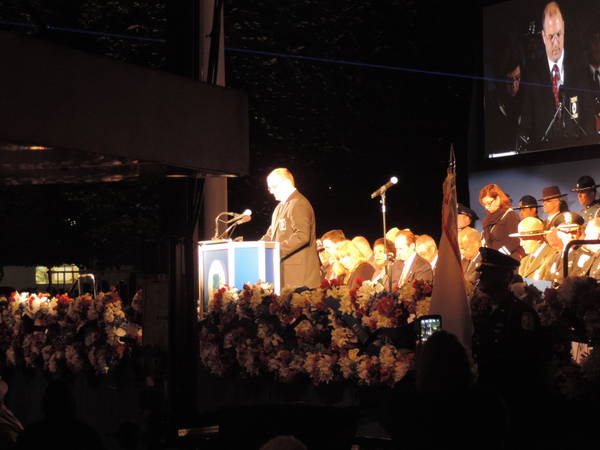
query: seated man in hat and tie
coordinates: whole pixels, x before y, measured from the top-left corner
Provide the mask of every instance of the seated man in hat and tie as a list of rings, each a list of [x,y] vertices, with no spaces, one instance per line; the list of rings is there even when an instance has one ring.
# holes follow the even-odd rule
[[[543,188],[542,198],[538,200],[543,202],[543,207],[544,211],[547,215],[545,226],[549,230],[556,227],[557,223],[556,222],[558,216],[561,212],[565,212],[565,205],[561,202],[561,198],[566,196],[569,194],[561,194],[559,186],[551,186]]]
[[[579,276],[595,278],[596,280],[600,280],[600,244],[584,244],[578,253],[573,265],[572,272],[571,272],[573,276]],[[600,218],[594,218],[589,221],[586,226],[584,240],[600,240]]]
[[[564,263],[563,265],[564,252],[568,244],[573,240],[581,239],[582,231],[584,222],[582,216],[571,212],[565,212],[558,215],[556,219],[556,225],[555,229],[557,237],[562,241],[562,252],[559,252],[551,262],[550,269],[550,278],[556,283],[561,283],[564,279]],[[575,261],[579,256],[580,249],[574,247],[570,247],[568,257],[568,275],[571,276]]]
[[[545,240],[545,236],[548,232],[544,228],[544,224],[539,218],[533,217],[527,217],[520,222],[518,228],[518,232],[510,235],[512,237],[519,237],[521,245],[527,255],[521,261],[518,273],[524,278],[536,280],[552,280],[549,269],[552,261],[556,258],[558,252],[549,245]]]
[[[534,197],[530,195],[524,195],[519,201],[519,206],[513,209],[519,212],[519,216],[521,220],[522,220],[528,217],[533,217],[538,218],[538,208],[542,208],[542,205],[539,205]]]
[[[571,191],[577,193],[578,201],[583,207],[580,213],[586,223],[592,219],[600,216],[600,200],[596,200],[596,189],[598,186],[592,177],[588,176],[583,176],[578,179],[576,186]]]

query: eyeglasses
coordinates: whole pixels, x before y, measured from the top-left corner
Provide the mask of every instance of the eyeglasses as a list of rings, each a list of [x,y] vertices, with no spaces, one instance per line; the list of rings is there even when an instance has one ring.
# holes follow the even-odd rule
[[[482,205],[486,208],[490,208],[496,201],[498,197],[494,198],[493,199],[486,202],[482,202]]]

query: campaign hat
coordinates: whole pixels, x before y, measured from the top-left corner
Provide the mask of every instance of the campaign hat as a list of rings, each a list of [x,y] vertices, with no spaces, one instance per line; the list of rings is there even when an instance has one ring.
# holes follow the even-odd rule
[[[554,220],[555,227],[559,230],[565,232],[575,231],[579,229],[583,226],[585,221],[583,217],[579,214],[568,211],[560,213]]]
[[[533,196],[529,195],[524,195],[519,201],[518,205],[520,206],[513,208],[514,210],[518,210],[526,208],[539,208],[544,206],[539,204],[538,204],[536,199]]]
[[[550,186],[548,187],[543,188],[542,194],[542,198],[537,200],[541,201],[544,201],[567,196],[569,194],[561,194],[560,189],[558,186]]]
[[[573,192],[582,192],[595,189],[600,186],[600,185],[597,185],[592,177],[585,175],[579,178],[576,185],[573,189],[570,190]]]
[[[457,208],[457,214],[465,215],[469,217],[471,220],[472,224],[476,222],[479,218],[477,214],[470,208],[460,203],[458,203]]]
[[[527,217],[519,222],[518,227],[518,232],[516,233],[509,234],[509,237],[517,237],[522,238],[539,236],[543,236],[549,232],[545,229],[544,224],[541,219],[534,217]]]

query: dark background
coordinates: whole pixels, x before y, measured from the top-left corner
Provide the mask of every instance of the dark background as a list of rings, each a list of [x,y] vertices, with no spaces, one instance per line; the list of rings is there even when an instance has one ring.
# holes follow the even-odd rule
[[[249,98],[250,134],[250,175],[229,180],[230,211],[254,210],[253,221],[237,230],[248,239],[258,238],[267,228],[275,201],[266,191],[266,174],[275,167],[288,167],[295,175],[298,188],[312,201],[316,214],[318,235],[332,228],[342,228],[349,237],[363,233],[371,242],[382,234],[380,205],[369,194],[395,174],[401,182],[388,193],[388,224],[439,237],[442,186],[451,144],[457,153],[459,201],[466,203],[470,154],[480,150],[480,83],[468,77],[481,74],[481,2],[477,1],[457,4],[403,0],[351,0],[322,2],[299,0],[287,1],[225,2],[226,85],[246,92]],[[49,259],[63,258],[75,262],[103,265],[126,263],[140,253],[140,242],[160,234],[160,210],[156,182],[141,181],[134,184],[39,186],[2,188],[0,194],[4,212],[1,225],[4,231],[1,244],[12,255],[35,252]],[[7,30],[159,70],[178,72],[188,56],[187,49],[175,44],[185,40],[185,2],[117,1],[5,1],[0,1],[0,27]],[[270,56],[245,53],[238,49],[272,52],[282,56]],[[307,56],[330,61],[297,60],[289,56]],[[110,37],[107,32],[155,41]],[[340,61],[388,67],[384,68],[344,64]],[[147,195],[138,195],[140,183]]]

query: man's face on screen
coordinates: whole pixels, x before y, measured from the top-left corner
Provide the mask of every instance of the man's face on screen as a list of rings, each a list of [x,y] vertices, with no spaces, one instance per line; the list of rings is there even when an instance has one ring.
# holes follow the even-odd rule
[[[562,15],[560,13],[552,15],[547,15],[544,20],[544,24],[542,32],[543,41],[546,49],[547,58],[553,62],[557,62],[561,56],[564,48],[564,24]]]
[[[519,65],[515,69],[507,73],[506,76],[508,82],[506,85],[507,92],[509,96],[514,97],[516,96],[518,92],[520,87],[521,75],[521,69]]]

